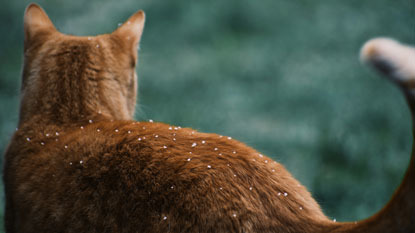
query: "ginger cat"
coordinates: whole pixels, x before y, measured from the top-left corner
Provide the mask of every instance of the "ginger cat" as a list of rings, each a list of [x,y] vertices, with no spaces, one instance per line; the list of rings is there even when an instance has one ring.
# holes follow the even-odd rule
[[[247,233],[273,232],[300,233],[323,232],[415,232],[415,217],[414,158],[401,186],[387,206],[373,217],[360,222],[348,223],[333,222],[326,217],[308,191],[286,171],[284,167],[240,142],[225,136],[197,132],[191,129],[152,122],[137,122],[132,119],[136,100],[137,78],[135,71],[138,57],[136,52],[144,26],[145,17],[142,11],[135,13],[120,27],[112,33],[93,37],[79,37],[67,35],[58,32],[44,11],[38,5],[32,4],[27,7],[24,17],[24,59],[20,116],[18,129],[12,139],[5,156],[4,178],[6,193],[6,229],[8,233],[23,232],[27,233],[52,232],[112,232],[165,232],[226,233],[230,232]],[[363,58],[391,76],[403,89],[412,111],[415,105],[413,85],[415,78],[414,63],[402,58],[401,54],[414,59],[415,51],[396,42],[384,39],[370,42],[363,48]]]

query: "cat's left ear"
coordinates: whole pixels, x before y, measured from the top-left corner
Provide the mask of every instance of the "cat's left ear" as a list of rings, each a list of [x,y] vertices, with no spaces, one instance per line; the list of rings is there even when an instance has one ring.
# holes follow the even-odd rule
[[[140,10],[135,13],[124,23],[116,30],[111,35],[115,35],[122,39],[126,43],[132,45],[134,51],[137,51],[138,45],[140,41],[144,27],[145,19],[145,15],[144,11]]]
[[[39,5],[33,3],[28,5],[25,11],[24,16],[24,30],[25,46],[29,46],[34,40],[38,35],[44,34],[49,34],[56,31],[56,29],[52,22],[46,13]]]

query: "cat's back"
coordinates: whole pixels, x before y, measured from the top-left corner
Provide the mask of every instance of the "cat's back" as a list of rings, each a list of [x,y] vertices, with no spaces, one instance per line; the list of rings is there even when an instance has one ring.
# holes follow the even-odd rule
[[[23,216],[33,221],[20,220],[31,224],[27,232],[43,230],[46,224],[51,230],[64,227],[69,232],[79,231],[89,225],[98,226],[93,228],[102,232],[132,232],[138,229],[142,232],[163,232],[173,228],[175,232],[198,232],[198,224],[219,232],[235,228],[235,232],[272,229],[282,221],[280,213],[287,213],[283,218],[292,219],[324,218],[317,204],[312,200],[310,195],[282,166],[232,138],[215,134],[200,133],[191,129],[150,122],[109,121],[107,122],[93,122],[43,134],[43,138],[32,137],[29,141],[24,142],[24,138],[18,139],[32,149],[32,154],[28,153],[15,162],[17,188],[14,196],[20,205],[17,209],[28,211]],[[36,228],[32,223],[37,223],[40,228]]]

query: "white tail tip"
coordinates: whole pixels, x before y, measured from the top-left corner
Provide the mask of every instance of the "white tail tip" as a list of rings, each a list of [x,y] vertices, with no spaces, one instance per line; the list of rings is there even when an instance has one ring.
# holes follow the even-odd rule
[[[373,66],[379,71],[383,73],[389,77],[393,80],[401,84],[406,85],[415,81],[415,48],[410,46],[404,45],[392,39],[386,38],[375,38],[365,43],[361,50],[360,57],[363,62]]]

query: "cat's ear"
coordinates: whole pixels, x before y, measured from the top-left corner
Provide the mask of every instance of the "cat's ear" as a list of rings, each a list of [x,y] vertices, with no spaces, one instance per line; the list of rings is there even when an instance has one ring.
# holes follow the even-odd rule
[[[141,38],[143,32],[145,20],[145,15],[144,11],[140,10],[135,13],[125,22],[116,30],[111,35],[115,35],[122,39],[124,42],[132,46],[135,52],[137,48]]]
[[[25,11],[24,18],[24,32],[25,44],[30,42],[36,35],[44,33],[48,33],[56,31],[55,27],[44,10],[38,5],[33,3],[32,3],[27,6],[27,7]]]

